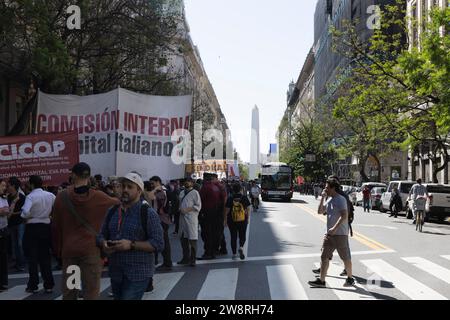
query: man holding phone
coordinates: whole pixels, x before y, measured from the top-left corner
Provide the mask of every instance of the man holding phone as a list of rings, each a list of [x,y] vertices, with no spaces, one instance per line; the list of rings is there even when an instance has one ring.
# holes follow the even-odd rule
[[[328,179],[318,208],[318,214],[327,215],[327,232],[325,235],[322,250],[321,260],[320,277],[314,281],[307,282],[314,287],[326,287],[325,281],[330,261],[335,250],[337,250],[339,255],[344,262],[346,272],[348,277],[343,285],[346,287],[354,285],[355,281],[352,275],[352,269],[351,254],[348,239],[349,231],[347,202],[345,198],[338,193],[339,185],[336,179]]]
[[[161,251],[164,247],[163,232],[158,215],[145,201],[141,200],[141,196],[144,189],[144,184],[141,177],[135,173],[130,173],[121,179],[122,187],[121,205],[111,208],[106,216],[98,242],[109,257],[109,270],[114,300],[141,300],[155,270],[154,257],[155,251]]]

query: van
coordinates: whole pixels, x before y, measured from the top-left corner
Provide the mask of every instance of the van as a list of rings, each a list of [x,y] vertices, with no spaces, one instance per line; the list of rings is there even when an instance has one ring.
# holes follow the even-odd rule
[[[389,209],[391,198],[391,193],[396,185],[397,189],[398,188],[402,201],[402,210],[407,210],[407,202],[409,195],[409,193],[412,187],[416,182],[412,181],[391,181],[386,191],[382,195],[380,211],[385,212],[389,211]]]

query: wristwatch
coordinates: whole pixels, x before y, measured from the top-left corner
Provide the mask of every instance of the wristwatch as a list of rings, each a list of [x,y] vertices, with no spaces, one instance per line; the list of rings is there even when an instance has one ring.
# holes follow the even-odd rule
[[[136,242],[134,241],[132,241],[130,246],[130,250],[134,251],[136,248]]]

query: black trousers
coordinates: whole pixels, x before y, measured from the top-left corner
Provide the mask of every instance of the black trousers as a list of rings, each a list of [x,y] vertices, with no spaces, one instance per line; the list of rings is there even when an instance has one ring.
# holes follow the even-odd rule
[[[29,267],[29,275],[28,288],[33,289],[38,289],[39,281],[39,267],[43,280],[45,289],[52,289],[54,286],[54,281],[51,268],[51,231],[49,224],[41,224],[27,224],[25,227],[25,231],[23,240],[23,244],[25,256],[27,258]]]
[[[223,216],[219,210],[207,210],[205,213],[205,217],[204,222],[202,228],[205,232],[203,241],[205,242],[205,255],[210,256],[215,256],[216,251],[220,244],[224,226],[223,221]]]
[[[196,259],[197,245],[197,240],[190,240],[183,235],[181,239],[181,244],[183,253],[183,257],[182,260],[186,262],[195,263]]]
[[[5,286],[5,288],[8,284],[8,247],[7,238],[5,237],[0,237],[0,286]]]
[[[161,253],[163,257],[163,265],[166,266],[172,266],[171,251],[170,241],[168,232],[169,228],[169,225],[162,223],[164,239],[164,248],[162,252]]]
[[[237,238],[239,235],[239,243],[240,247],[243,247],[246,241],[246,239],[247,221],[238,222],[234,222],[229,219],[228,222],[228,227],[230,231],[231,239],[231,245],[232,253],[235,254],[237,253]]]

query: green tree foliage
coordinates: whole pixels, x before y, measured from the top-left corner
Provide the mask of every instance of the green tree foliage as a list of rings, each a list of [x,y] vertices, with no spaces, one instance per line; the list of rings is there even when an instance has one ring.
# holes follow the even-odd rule
[[[36,1],[32,0],[15,0],[0,2],[0,63],[12,66],[21,74],[33,76],[42,90],[47,92],[84,94],[104,92],[119,86],[140,92],[164,94],[173,92],[173,74],[161,71],[163,67],[168,66],[168,55],[179,48],[174,44],[178,36],[177,26],[179,17],[176,10],[170,10],[170,4],[163,0],[142,1],[138,0],[81,0],[77,1],[63,0]],[[66,11],[70,5],[78,5],[81,9],[81,29],[68,30],[67,21],[70,16]]]
[[[367,42],[361,42],[353,25],[347,24],[342,30],[333,30],[336,50],[347,57],[350,62],[352,73],[342,84],[340,97],[333,106],[333,116],[341,122],[348,133],[345,143],[341,149],[358,154],[363,161],[368,155],[382,155],[398,149],[419,148],[426,151],[433,164],[433,180],[437,183],[437,173],[444,169],[446,162],[450,161],[449,152],[450,110],[450,32],[450,8],[432,10],[426,23],[418,25],[416,21],[408,21],[405,17],[402,1],[397,5],[384,7],[381,23],[381,29],[375,30],[371,39]],[[408,24],[423,29],[418,47],[407,42],[405,35],[409,34]],[[441,162],[441,155],[447,160]]]

